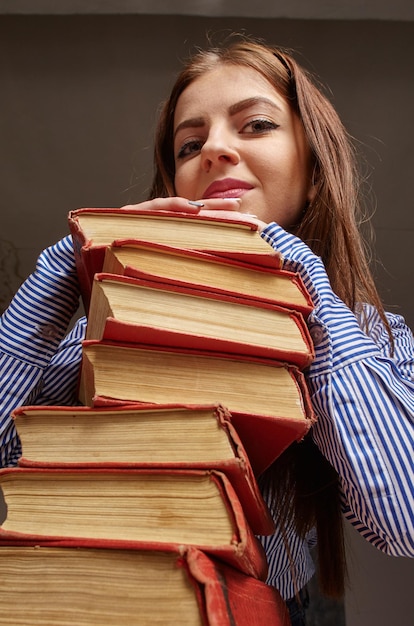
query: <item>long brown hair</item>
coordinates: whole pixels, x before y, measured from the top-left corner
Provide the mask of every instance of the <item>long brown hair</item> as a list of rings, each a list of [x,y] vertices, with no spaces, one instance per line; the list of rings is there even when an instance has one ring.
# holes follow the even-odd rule
[[[384,310],[372,277],[365,245],[359,229],[362,218],[361,188],[353,143],[332,105],[322,91],[314,77],[296,62],[291,54],[279,48],[268,46],[246,37],[240,36],[223,45],[199,51],[183,67],[161,112],[155,139],[155,172],[150,197],[170,196],[175,194],[174,185],[175,169],[173,147],[174,112],[181,93],[198,77],[220,64],[228,64],[252,68],[264,76],[289,103],[302,122],[305,134],[313,155],[314,169],[314,181],[317,185],[317,194],[310,206],[305,207],[301,221],[290,230],[303,240],[324,262],[333,290],[353,311],[362,302],[371,303],[377,308],[392,340],[391,334]],[[291,446],[260,479],[261,486],[271,496],[275,516],[281,529],[293,521],[299,534],[304,537],[311,527],[317,526],[319,575],[322,592],[335,598],[343,594],[346,569],[338,475],[309,438],[302,442]]]

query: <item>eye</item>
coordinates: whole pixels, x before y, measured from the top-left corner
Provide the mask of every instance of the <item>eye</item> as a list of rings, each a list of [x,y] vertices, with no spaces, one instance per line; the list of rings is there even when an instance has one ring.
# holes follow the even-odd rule
[[[203,141],[199,139],[192,139],[186,141],[179,149],[177,155],[177,159],[182,159],[197,153],[200,151],[203,145]]]
[[[279,125],[272,121],[268,119],[264,118],[258,118],[250,121],[242,128],[242,132],[249,134],[264,134],[270,131],[277,129]]]

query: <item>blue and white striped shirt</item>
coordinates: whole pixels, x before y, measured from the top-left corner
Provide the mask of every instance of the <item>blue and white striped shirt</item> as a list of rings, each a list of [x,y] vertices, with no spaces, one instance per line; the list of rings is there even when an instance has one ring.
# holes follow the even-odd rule
[[[315,309],[307,321],[315,344],[316,357],[306,376],[318,421],[313,430],[313,437],[322,452],[339,473],[342,485],[344,514],[366,539],[385,553],[398,556],[414,556],[413,424],[414,420],[414,342],[412,334],[400,316],[388,314],[395,341],[394,355],[390,354],[389,338],[378,313],[370,306],[364,307],[367,332],[362,331],[362,322],[333,293],[322,262],[299,240],[275,224],[269,224],[261,235],[283,254],[285,267],[300,273],[315,303]],[[15,466],[22,450],[10,416],[13,409],[22,404],[73,405],[77,403],[78,374],[86,322],[82,317],[65,337],[68,325],[78,307],[79,295],[71,238],[67,237],[40,255],[35,271],[23,284],[0,321],[0,462],[2,466]],[[285,530],[283,539],[281,531],[261,539],[266,551],[269,564],[268,582],[278,588],[285,599],[292,597],[312,576],[314,568],[308,549],[315,537],[311,534],[308,542],[299,541],[292,528]],[[287,538],[289,549],[284,545]]]

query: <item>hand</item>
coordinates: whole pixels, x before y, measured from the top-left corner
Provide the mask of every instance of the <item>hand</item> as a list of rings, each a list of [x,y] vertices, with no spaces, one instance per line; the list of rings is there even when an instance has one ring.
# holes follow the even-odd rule
[[[181,197],[168,197],[166,198],[158,198],[140,203],[136,205],[129,205],[122,208],[128,209],[138,209],[156,211],[171,211],[186,214],[197,214],[228,219],[248,221],[257,225],[260,232],[267,224],[253,215],[240,212],[240,201],[236,198],[219,198],[196,201],[189,200]]]

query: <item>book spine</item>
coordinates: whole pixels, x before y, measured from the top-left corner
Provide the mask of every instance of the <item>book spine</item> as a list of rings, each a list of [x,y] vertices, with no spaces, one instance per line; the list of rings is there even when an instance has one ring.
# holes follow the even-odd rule
[[[291,626],[287,607],[276,589],[258,580],[244,575],[235,570],[207,557],[204,553],[195,549],[189,549],[186,555],[185,565],[188,569],[190,575],[204,590],[204,616],[208,626]]]

